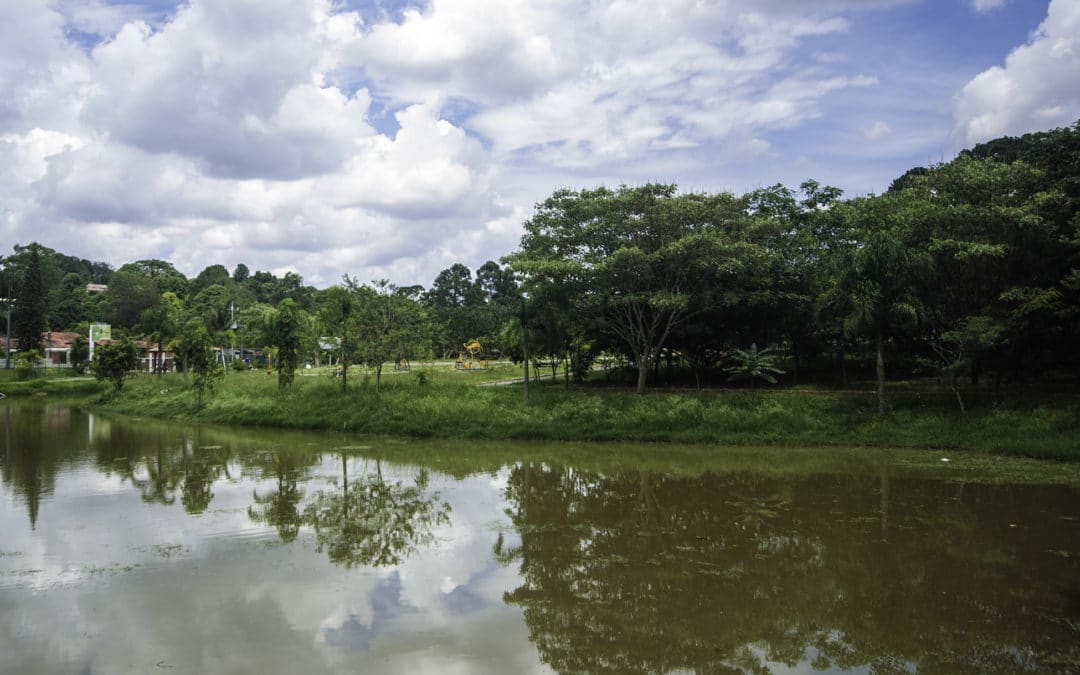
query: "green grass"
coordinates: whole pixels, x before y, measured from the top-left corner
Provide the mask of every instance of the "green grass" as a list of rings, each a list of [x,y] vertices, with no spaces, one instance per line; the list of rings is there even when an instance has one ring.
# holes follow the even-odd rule
[[[21,381],[15,377],[14,369],[9,370],[0,368],[0,393],[5,397],[51,396],[72,397],[83,397],[104,392],[104,385],[98,383],[91,376],[77,376],[69,369],[39,369],[33,378]]]
[[[341,395],[338,382],[327,375],[303,373],[284,393],[278,390],[276,377],[261,372],[231,373],[200,409],[179,375],[131,379],[119,397],[108,393],[91,396],[91,406],[133,415],[240,425],[355,432],[375,436],[456,439],[587,441],[622,441],[798,447],[843,446],[973,449],[990,453],[1065,460],[1080,460],[1080,399],[1066,396],[1039,396],[1023,391],[1006,401],[973,395],[968,415],[960,415],[948,394],[931,387],[912,387],[893,395],[894,413],[883,419],[876,414],[876,398],[862,394],[793,390],[652,392],[641,397],[623,389],[565,389],[559,384],[533,387],[531,405],[523,406],[521,386],[477,386],[484,382],[512,377],[515,372],[481,371],[463,373],[445,365],[425,368],[428,384],[420,387],[417,372],[384,374],[380,393],[375,393],[373,376],[357,368],[351,371],[349,393]]]

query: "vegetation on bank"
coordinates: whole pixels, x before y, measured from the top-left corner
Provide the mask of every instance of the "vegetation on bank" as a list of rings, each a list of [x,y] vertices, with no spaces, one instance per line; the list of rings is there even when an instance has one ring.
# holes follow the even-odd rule
[[[166,260],[138,260],[114,269],[31,243],[0,259],[0,286],[14,295],[12,338],[27,362],[59,351],[41,344],[55,330],[85,335],[90,322],[108,322],[114,339],[135,338],[156,347],[151,369],[170,368],[165,352],[207,388],[218,377],[211,365],[274,364],[283,389],[300,363],[333,364],[340,369],[339,389],[347,395],[351,366],[373,368],[376,390],[385,364],[446,358],[475,343],[478,355],[565,365],[580,379],[598,362],[614,361],[636,369],[637,391],[674,382],[667,374],[679,370],[683,383],[722,385],[733,377],[791,383],[845,382],[851,366],[874,373],[881,416],[890,413],[885,384],[917,376],[948,379],[958,406],[967,383],[1008,384],[1080,373],[1080,145],[1080,122],[1071,127],[982,143],[948,162],[908,170],[882,194],[845,199],[840,189],[807,179],[797,189],[778,184],[741,194],[680,192],[673,184],[555,190],[524,223],[519,249],[473,270],[458,262],[438,274],[429,288],[347,276],[336,286],[315,290],[293,271],[282,278],[238,264],[231,274],[222,264],[212,264],[190,279]]]
[[[429,288],[345,277],[340,285],[320,290],[302,285],[302,277],[211,265],[191,280],[164,260],[140,260],[116,269],[29,244],[0,259],[0,287],[12,288],[16,374],[32,379],[0,391],[12,395],[54,391],[87,398],[93,405],[130,414],[246,425],[343,430],[377,435],[470,439],[557,439],[785,445],[851,445],[959,448],[1060,459],[1080,457],[1080,397],[1080,133],[1080,122],[1072,127],[983,143],[949,162],[905,172],[885,194],[844,200],[839,189],[806,180],[797,191],[779,184],[742,194],[680,193],[675,185],[557,190],[524,223],[520,249],[475,271],[458,263],[440,273]],[[168,351],[184,376],[125,379],[135,363],[131,349],[112,371],[113,392],[92,383],[61,385],[34,379],[34,367],[47,353],[40,341],[61,328],[85,334],[89,321],[108,320],[120,345],[131,336],[156,347],[152,369],[172,368],[160,357]],[[562,368],[568,385],[525,389],[474,386],[498,371],[456,372],[449,367],[406,368],[458,353],[463,368],[500,356],[528,363],[539,373]],[[108,349],[98,349],[93,366],[98,376],[109,378]],[[305,366],[330,363],[337,378]],[[276,378],[247,370],[270,363]],[[619,375],[599,383],[596,368]],[[743,381],[750,391],[717,388]],[[627,372],[641,395],[628,393]]]
[[[38,369],[34,377],[27,379],[17,379],[14,369],[8,370],[0,368],[0,394],[4,397],[20,398],[37,396],[85,398],[98,395],[104,390],[102,385],[91,376],[72,377],[70,371],[58,369]]]
[[[499,372],[461,373],[444,366],[386,375],[377,394],[372,374],[361,375],[343,396],[334,378],[324,375],[299,376],[292,387],[281,391],[275,378],[260,372],[231,373],[200,406],[191,388],[185,388],[180,375],[135,377],[119,394],[90,381],[70,390],[92,408],[137,416],[250,426],[339,431],[378,436],[459,439],[633,441],[736,445],[901,447],[975,450],[992,453],[1062,460],[1080,459],[1080,398],[1013,388],[1003,395],[987,390],[970,391],[967,414],[950,407],[952,391],[925,383],[892,393],[893,415],[880,417],[873,392],[784,389],[670,390],[639,396],[624,388],[566,388],[560,383],[533,387],[530,405],[523,405],[521,386],[478,386],[482,380],[498,378]]]

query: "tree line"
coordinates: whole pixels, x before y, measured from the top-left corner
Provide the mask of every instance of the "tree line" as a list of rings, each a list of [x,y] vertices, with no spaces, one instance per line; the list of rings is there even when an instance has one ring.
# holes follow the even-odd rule
[[[283,387],[300,360],[333,361],[345,390],[350,364],[369,364],[379,376],[383,364],[409,358],[447,356],[471,338],[516,360],[564,364],[567,377],[583,378],[600,358],[624,364],[640,393],[650,381],[717,383],[746,372],[767,380],[844,382],[851,376],[876,378],[882,413],[888,408],[883,386],[887,375],[937,374],[954,387],[960,405],[959,379],[1000,382],[1077,373],[1080,321],[1080,122],[1070,127],[991,141],[965,151],[952,161],[906,171],[882,194],[845,199],[840,190],[809,179],[796,189],[779,184],[744,193],[682,193],[672,184],[557,191],[535,207],[517,250],[474,271],[458,263],[440,273],[429,288],[347,278],[326,290],[305,286],[301,276],[211,265],[190,280],[164,260],[141,260],[115,269],[31,244],[2,259],[0,290],[13,287],[18,344],[33,345],[43,329],[83,328],[90,320],[106,320],[123,333],[173,347],[182,360],[186,344],[203,340],[229,351],[237,341],[275,353]],[[104,293],[87,292],[87,283],[108,284]]]

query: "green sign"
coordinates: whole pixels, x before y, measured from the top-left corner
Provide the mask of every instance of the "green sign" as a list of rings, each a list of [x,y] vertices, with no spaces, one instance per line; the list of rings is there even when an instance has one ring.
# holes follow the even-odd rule
[[[99,324],[91,324],[89,330],[89,339],[91,343],[102,340],[107,340],[111,339],[111,325],[97,323]]]

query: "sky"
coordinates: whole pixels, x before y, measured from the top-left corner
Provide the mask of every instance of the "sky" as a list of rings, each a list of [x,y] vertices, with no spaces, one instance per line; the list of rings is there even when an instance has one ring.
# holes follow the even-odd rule
[[[271,0],[1,0],[0,5],[0,250],[35,241],[70,255],[119,264],[152,257],[168,260],[190,277],[212,264],[299,274],[319,288],[349,277],[429,286],[439,271],[459,261],[473,268],[514,251],[535,204],[559,189],[665,182],[689,191],[741,193],[780,182],[795,188],[807,178],[841,188],[848,197],[881,191],[910,167],[950,160],[961,149],[992,138],[1071,125],[1080,118],[1080,0]]]

